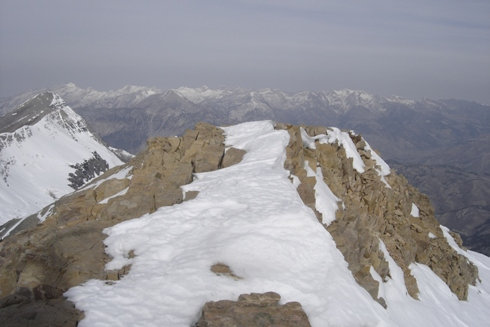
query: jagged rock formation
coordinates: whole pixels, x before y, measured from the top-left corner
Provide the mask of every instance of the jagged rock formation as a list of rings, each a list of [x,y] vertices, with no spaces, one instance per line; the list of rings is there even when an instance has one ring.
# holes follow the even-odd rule
[[[149,139],[146,150],[126,164],[109,170],[103,175],[79,190],[66,196],[27,219],[31,223],[19,227],[0,244],[0,320],[15,324],[24,316],[34,317],[37,325],[48,325],[53,322],[40,313],[48,307],[67,325],[73,325],[83,316],[61,298],[65,291],[90,279],[105,280],[108,284],[123,277],[132,269],[127,265],[118,270],[104,270],[111,254],[105,252],[103,230],[120,222],[154,212],[160,207],[173,205],[198,196],[196,192],[183,193],[181,186],[192,182],[194,173],[207,172],[230,166],[241,161],[246,151],[225,146],[225,138],[221,129],[201,122],[181,137]],[[385,300],[378,295],[379,284],[391,277],[388,261],[391,257],[404,272],[405,285],[410,294],[417,299],[418,285],[409,268],[411,263],[418,262],[429,266],[461,300],[467,299],[468,285],[475,284],[478,277],[477,269],[465,258],[449,246],[434,216],[428,199],[409,185],[403,177],[381,171],[375,154],[360,136],[343,132],[359,155],[364,166],[363,171],[358,171],[344,144],[337,142],[321,142],[320,138],[329,133],[328,129],[277,124],[276,128],[287,130],[290,137],[285,164],[302,200],[315,212],[320,222],[333,237],[357,282],[363,287],[381,304],[386,306]],[[317,203],[316,184],[325,183],[338,200],[334,219],[326,217],[325,210]],[[236,275],[224,262],[211,266],[211,271],[237,282],[242,279],[241,274]],[[274,321],[281,313],[274,296],[273,306],[267,312]],[[294,311],[292,321],[302,314],[300,305],[285,306]],[[212,312],[222,305],[209,304],[205,312]],[[257,312],[246,313],[243,319],[253,319]],[[130,250],[125,257],[132,258],[136,254]],[[36,224],[38,217],[43,217],[43,224]]]
[[[303,310],[300,303],[296,302],[290,302],[283,305],[279,305],[280,295],[274,292],[268,292],[263,294],[253,293],[240,295],[237,301],[224,300],[215,302],[208,302],[203,306],[201,317],[194,327],[211,327],[234,326],[302,327],[311,327],[307,315]]]
[[[302,182],[297,188],[304,202],[315,211],[320,222],[324,222],[322,215],[317,209],[315,194],[316,178],[308,176],[306,164],[314,171],[320,169],[323,180],[343,204],[336,212],[336,218],[332,223],[323,223],[335,240],[337,246],[344,256],[356,280],[377,300],[385,306],[384,299],[378,297],[378,282],[372,277],[371,266],[384,281],[390,274],[387,261],[380,245],[380,239],[391,256],[403,270],[407,290],[412,297],[417,298],[418,290],[416,281],[410,273],[409,265],[414,262],[426,264],[440,277],[461,300],[467,299],[468,285],[475,285],[478,277],[477,269],[464,257],[453,250],[446,241],[436,219],[428,198],[409,185],[405,178],[392,173],[386,176],[387,186],[382,181],[376,168],[377,163],[363,138],[352,133],[346,133],[360,154],[365,166],[362,174],[353,168],[353,159],[348,157],[344,146],[338,142],[332,144],[316,142],[314,146],[305,146],[305,135],[301,133],[301,127],[289,125],[277,125],[289,131],[290,136],[285,167]],[[306,138],[329,134],[327,128],[317,127],[305,127]],[[418,206],[419,213],[418,217],[411,216],[412,204]]]

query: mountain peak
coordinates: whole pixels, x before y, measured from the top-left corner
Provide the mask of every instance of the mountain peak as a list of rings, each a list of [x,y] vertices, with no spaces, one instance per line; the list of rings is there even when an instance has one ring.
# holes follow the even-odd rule
[[[0,225],[12,219],[22,218],[74,189],[69,185],[75,185],[79,186],[108,168],[123,162],[92,133],[83,119],[71,109],[59,95],[53,92],[45,92],[35,96],[4,117],[0,121],[0,195]],[[0,237],[9,230],[0,228]],[[78,180],[76,184],[70,183],[76,176]],[[91,163],[98,165],[96,169],[92,169]]]
[[[12,132],[25,125],[33,125],[43,118],[47,114],[65,105],[64,101],[57,95],[51,92],[44,92],[26,101],[15,110],[9,113],[0,120],[0,133],[5,133]]]

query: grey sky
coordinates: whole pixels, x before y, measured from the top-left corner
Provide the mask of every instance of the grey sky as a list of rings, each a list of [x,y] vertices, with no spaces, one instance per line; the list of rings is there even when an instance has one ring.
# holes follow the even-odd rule
[[[98,89],[115,89],[127,84],[134,84],[167,88],[202,85],[256,88],[270,87],[290,91],[350,88],[363,90],[382,95],[398,95],[416,98],[463,98],[490,104],[490,0],[356,0],[313,1],[265,0],[128,1],[104,0],[0,0],[0,96],[12,95],[28,89],[47,87],[72,81],[83,87],[91,86]]]

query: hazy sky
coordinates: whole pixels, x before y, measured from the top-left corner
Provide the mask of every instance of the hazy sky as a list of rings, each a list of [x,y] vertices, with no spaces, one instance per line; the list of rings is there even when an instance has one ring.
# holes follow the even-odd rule
[[[308,90],[359,89],[382,95],[397,95],[416,98],[462,98],[490,104],[490,0],[335,0],[331,1],[247,0],[146,1],[100,0],[0,0],[0,96],[12,95],[28,89],[47,87],[68,82],[105,90],[132,84],[170,88],[182,86],[196,87],[201,85],[258,88],[272,87],[290,91]]]

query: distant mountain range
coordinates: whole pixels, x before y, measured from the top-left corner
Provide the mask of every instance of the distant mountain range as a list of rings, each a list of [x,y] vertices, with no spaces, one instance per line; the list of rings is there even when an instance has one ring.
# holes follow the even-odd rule
[[[341,128],[354,130],[364,136],[393,166],[406,175],[410,182],[428,194],[434,202],[438,219],[444,224],[460,232],[470,248],[490,254],[489,222],[490,218],[490,199],[484,196],[490,188],[488,172],[490,168],[490,107],[473,102],[458,100],[414,100],[397,97],[383,97],[356,90],[323,91],[290,93],[272,89],[252,90],[238,88],[234,89],[189,88],[185,87],[167,90],[137,86],[127,86],[118,90],[104,92],[88,88],[80,88],[71,83],[53,89],[77,112],[81,115],[101,138],[110,145],[134,153],[142,150],[148,137],[180,135],[201,120],[222,126],[246,121],[267,119],[295,124],[337,126]],[[38,90],[3,100],[0,104],[0,111],[6,113]],[[479,234],[477,245],[471,236]]]

